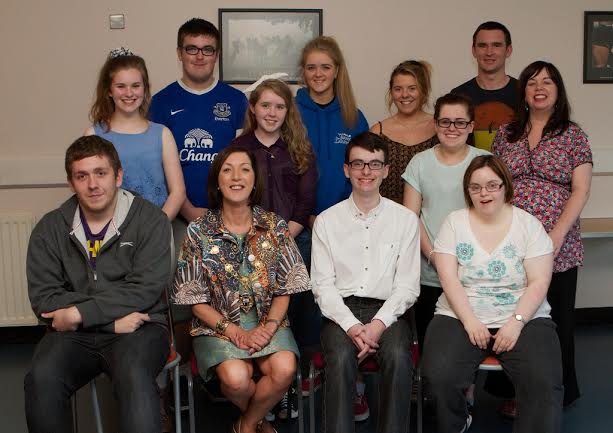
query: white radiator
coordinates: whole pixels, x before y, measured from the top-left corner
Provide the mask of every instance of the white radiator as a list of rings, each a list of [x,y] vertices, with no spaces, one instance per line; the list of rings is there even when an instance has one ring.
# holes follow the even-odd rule
[[[28,296],[26,276],[26,254],[30,235],[35,223],[35,219],[31,213],[20,211],[10,211],[0,210],[0,326],[19,326],[36,325],[38,321],[31,309]]]

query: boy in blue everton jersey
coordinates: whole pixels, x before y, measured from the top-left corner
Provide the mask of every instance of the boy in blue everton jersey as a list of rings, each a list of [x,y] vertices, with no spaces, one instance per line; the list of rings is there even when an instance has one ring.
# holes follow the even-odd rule
[[[177,56],[182,65],[182,77],[159,92],[153,97],[150,112],[151,120],[166,126],[171,130],[177,144],[186,187],[187,198],[181,210],[181,214],[188,222],[203,215],[208,205],[206,190],[206,181],[211,163],[219,151],[226,147],[236,135],[236,131],[242,128],[247,105],[247,100],[243,93],[216,79],[213,74],[219,54],[219,32],[213,24],[200,18],[193,18],[182,25],[178,31]]]

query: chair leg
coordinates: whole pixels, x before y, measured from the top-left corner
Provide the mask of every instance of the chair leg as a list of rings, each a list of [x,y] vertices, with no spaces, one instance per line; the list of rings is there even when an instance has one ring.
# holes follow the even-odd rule
[[[313,362],[311,360],[309,368],[309,419],[310,423],[309,427],[310,433],[315,433],[315,396],[314,387],[315,367]]]
[[[423,429],[423,381],[421,375],[421,370],[419,366],[416,369],[417,393],[417,432],[422,433]]]
[[[98,399],[96,386],[95,379],[92,379],[90,383],[91,395],[94,412],[96,428],[97,433],[103,433],[103,428],[102,424],[100,408]]]
[[[181,414],[180,391],[180,381],[179,366],[179,362],[177,362],[173,369],[173,379],[174,395],[175,417],[175,433],[182,433]]]
[[[304,433],[304,423],[303,404],[301,392],[302,388],[302,378],[301,371],[299,363],[296,373],[296,383],[298,411],[298,418],[299,424],[298,428],[300,433]]]
[[[196,433],[195,420],[195,408],[194,404],[193,383],[193,378],[191,372],[191,367],[188,363],[181,366],[180,370],[180,374],[186,377],[188,390],[189,422],[190,433]]]

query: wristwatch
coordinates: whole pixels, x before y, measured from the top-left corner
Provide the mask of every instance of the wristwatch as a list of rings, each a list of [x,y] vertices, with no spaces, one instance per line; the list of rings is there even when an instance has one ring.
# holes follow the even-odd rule
[[[516,314],[514,317],[515,319],[525,325],[526,323],[526,321],[521,314]]]

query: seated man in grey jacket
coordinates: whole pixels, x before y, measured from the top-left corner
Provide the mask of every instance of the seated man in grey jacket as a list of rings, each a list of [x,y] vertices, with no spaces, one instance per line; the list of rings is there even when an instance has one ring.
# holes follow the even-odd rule
[[[25,376],[25,401],[27,422],[30,432],[72,432],[71,394],[102,372],[109,374],[119,403],[122,432],[160,432],[160,410],[155,378],[164,366],[169,350],[169,339],[165,318],[166,304],[162,293],[171,273],[170,225],[166,216],[159,208],[138,196],[120,188],[123,174],[119,157],[111,142],[97,136],[78,138],[66,151],[65,166],[69,183],[75,194],[57,209],[44,216],[31,235],[27,257],[27,274],[30,299],[34,313],[49,324],[50,329],[37,346],[29,373]]]

